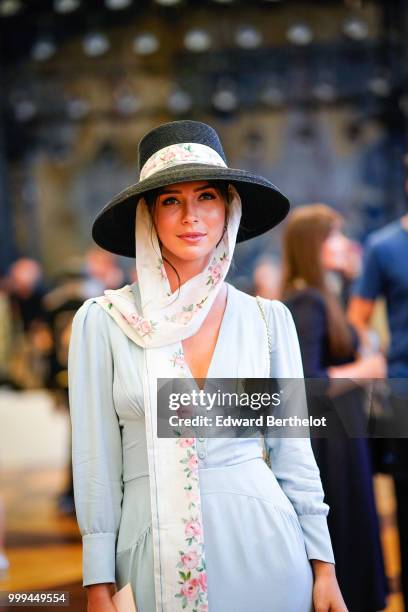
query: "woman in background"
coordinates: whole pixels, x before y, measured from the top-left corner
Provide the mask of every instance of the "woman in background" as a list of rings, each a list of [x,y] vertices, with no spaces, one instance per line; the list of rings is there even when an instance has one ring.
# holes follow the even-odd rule
[[[358,344],[356,332],[348,323],[331,284],[332,271],[338,272],[347,265],[347,239],[341,231],[343,221],[341,216],[325,204],[301,206],[289,216],[284,236],[283,268],[283,297],[293,316],[299,337],[305,377],[322,379],[383,377],[385,370],[384,358],[380,353],[360,360],[357,354]],[[325,492],[325,498],[331,509],[328,521],[336,562],[336,573],[346,604],[351,612],[374,612],[385,607],[385,579],[372,480],[372,470],[367,440],[363,438],[349,438],[347,431],[349,425],[354,435],[365,428],[361,391],[348,389],[333,400],[340,418],[336,421],[329,437],[312,439],[312,443]],[[309,408],[316,409],[316,402]]]

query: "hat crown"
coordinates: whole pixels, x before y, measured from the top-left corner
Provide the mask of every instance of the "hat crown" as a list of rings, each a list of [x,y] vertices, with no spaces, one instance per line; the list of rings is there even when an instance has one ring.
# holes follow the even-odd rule
[[[138,151],[139,173],[150,157],[160,150],[173,144],[186,143],[196,143],[208,146],[217,152],[226,163],[226,158],[220,140],[216,131],[210,126],[201,122],[186,120],[181,120],[163,124],[147,133],[140,141]]]

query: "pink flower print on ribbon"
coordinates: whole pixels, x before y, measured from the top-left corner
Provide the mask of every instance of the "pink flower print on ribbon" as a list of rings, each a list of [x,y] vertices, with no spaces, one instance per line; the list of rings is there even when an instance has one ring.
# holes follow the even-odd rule
[[[188,466],[192,473],[193,472],[197,472],[198,470],[198,460],[196,455],[194,454],[192,454],[189,459],[188,462]]]
[[[193,413],[191,406],[192,405],[187,405],[189,406],[182,406],[176,410],[176,414],[179,419],[183,419],[191,417]]]
[[[192,303],[191,305],[187,307],[183,307],[183,309],[179,316],[179,322],[183,325],[187,325],[190,321],[193,315],[193,312],[194,306]]]
[[[197,610],[197,612],[208,612],[208,605],[206,604],[200,604]]]
[[[197,520],[191,520],[186,522],[185,529],[185,534],[187,538],[187,540],[191,540],[191,541],[201,536],[202,531],[200,522]]]
[[[170,360],[172,364],[173,367],[177,367],[184,368],[185,362],[184,354],[183,353],[181,349],[177,350],[172,356]]]
[[[218,283],[221,277],[222,273],[221,265],[219,264],[215,264],[217,265],[211,266],[209,267],[210,277],[213,284],[214,284]]]
[[[185,448],[190,447],[194,445],[195,439],[193,438],[181,438],[179,441],[179,445],[181,448]]]
[[[198,579],[196,578],[192,578],[182,585],[181,590],[182,595],[188,599],[190,601],[197,599],[198,594],[200,585]]]
[[[207,577],[206,572],[202,571],[199,575],[198,581],[199,579],[199,584],[201,588],[204,592],[207,592]]]
[[[177,149],[173,148],[175,149],[168,149],[161,154],[160,155],[160,160],[163,162],[171,162],[177,159]]]
[[[160,258],[158,258],[158,261],[157,268],[162,279],[166,279],[167,277],[164,266],[163,260]]]
[[[105,295],[108,302],[108,308],[116,307],[127,322],[130,325],[142,336],[150,336],[155,330],[157,323],[151,320],[145,319],[139,314],[134,304],[130,298],[120,294],[118,292],[110,290],[106,290]]]
[[[137,313],[133,312],[131,313],[127,313],[123,314],[124,319],[133,327],[137,327],[141,319],[141,318]]]
[[[187,478],[193,478],[196,476],[198,468],[198,461],[196,453],[188,448],[187,451],[187,457],[180,460],[180,463],[185,465],[184,471]],[[177,413],[178,415],[178,410]],[[185,418],[187,417],[182,417]]]
[[[190,570],[196,568],[199,563],[200,560],[199,556],[196,551],[192,551],[190,552],[185,554],[181,556],[181,561],[182,563],[185,568]]]
[[[207,296],[204,298],[194,306],[194,313],[201,309],[208,298],[208,296]]]
[[[188,492],[188,496],[192,503],[189,505],[195,507],[196,503],[199,501],[199,497],[198,493],[192,490]]]
[[[171,145],[158,151],[150,157],[141,170],[140,175],[140,180],[146,179],[154,172],[156,172],[170,165],[174,165],[178,162],[195,162],[204,163],[226,167],[225,163],[221,157],[214,150],[207,146],[195,143],[180,143]]]
[[[223,272],[224,264],[223,262],[228,261],[225,251],[218,261],[218,263],[215,257],[208,269],[209,274],[207,280],[206,285],[210,285],[214,286],[218,284],[222,277]]]
[[[136,325],[135,326],[137,330],[142,336],[142,337],[146,336],[151,337],[151,335],[154,331],[157,324],[150,320],[144,319],[140,317]]]

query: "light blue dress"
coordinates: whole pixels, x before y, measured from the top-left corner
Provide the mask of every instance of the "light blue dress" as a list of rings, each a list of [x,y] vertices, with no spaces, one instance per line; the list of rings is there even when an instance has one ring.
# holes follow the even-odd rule
[[[318,470],[308,439],[266,439],[265,444],[270,456],[272,471],[263,459],[263,447],[259,439],[200,439],[198,443],[199,470],[210,612],[309,612],[312,608],[312,590],[313,580],[310,559],[334,562],[326,518],[329,508],[325,503]],[[73,323],[69,360],[70,404],[73,433],[73,462],[75,499],[78,523],[83,537],[83,585],[116,582],[118,589],[130,581],[135,595],[138,612],[155,612],[149,484],[142,387],[142,349],[128,338],[109,315],[98,304],[88,301],[78,310]],[[228,285],[228,299],[208,377],[240,377],[240,359],[248,342],[263,342],[263,338],[247,338],[245,322],[250,313],[255,313],[253,298]],[[269,301],[266,314],[272,339],[271,374],[277,377],[303,377],[301,358],[295,329],[290,313],[280,301]],[[135,300],[139,300],[137,284],[133,284]],[[178,599],[173,610],[182,609]]]

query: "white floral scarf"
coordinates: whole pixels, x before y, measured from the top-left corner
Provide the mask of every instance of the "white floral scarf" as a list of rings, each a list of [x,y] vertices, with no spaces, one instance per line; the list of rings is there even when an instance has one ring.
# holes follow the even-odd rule
[[[136,267],[142,307],[137,308],[132,290],[128,285],[116,291],[106,290],[104,296],[95,299],[113,318],[129,338],[144,349],[144,367],[143,386],[152,515],[152,528],[156,606],[157,612],[208,612],[208,605],[203,532],[196,443],[195,438],[166,439],[157,437],[157,378],[183,378],[191,376],[185,363],[181,341],[197,332],[209,311],[228,271],[235,246],[241,214],[241,201],[235,187],[229,186],[228,227],[204,270],[181,286],[180,290],[172,294],[160,251],[158,240],[146,203],[143,199],[139,201],[136,214]]]

